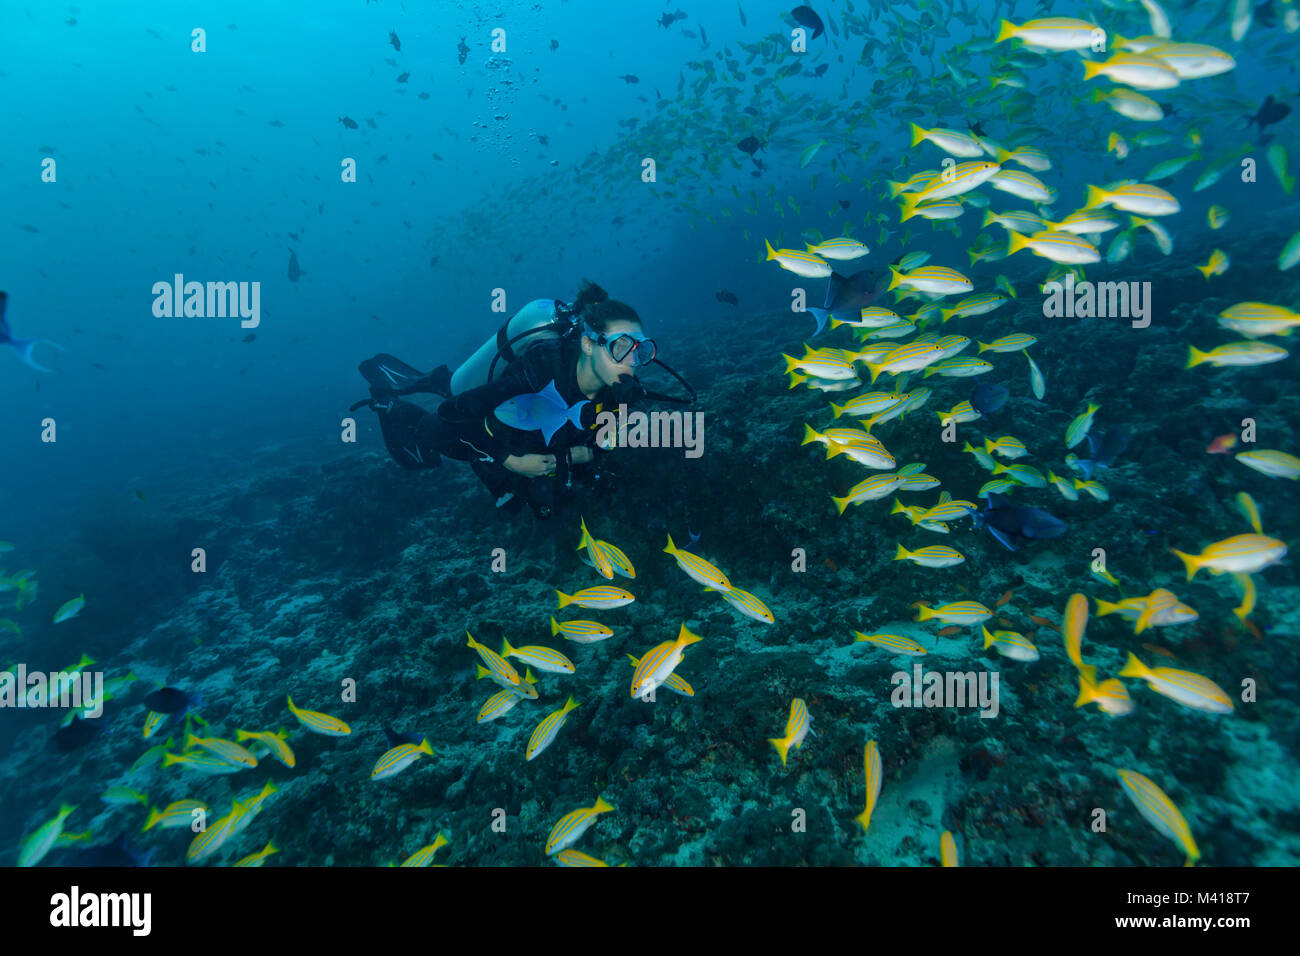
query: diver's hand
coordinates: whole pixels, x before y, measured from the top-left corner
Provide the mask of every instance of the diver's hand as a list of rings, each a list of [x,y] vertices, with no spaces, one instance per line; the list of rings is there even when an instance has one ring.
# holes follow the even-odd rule
[[[508,456],[502,463],[505,468],[517,474],[530,478],[549,476],[555,473],[557,463],[554,455],[530,454],[521,456]]]
[[[645,398],[646,390],[634,375],[626,375],[604,388],[598,397],[607,409],[622,404],[632,404]]]
[[[592,447],[585,445],[580,445],[570,448],[570,460],[571,464],[584,464],[592,462],[595,456]]]

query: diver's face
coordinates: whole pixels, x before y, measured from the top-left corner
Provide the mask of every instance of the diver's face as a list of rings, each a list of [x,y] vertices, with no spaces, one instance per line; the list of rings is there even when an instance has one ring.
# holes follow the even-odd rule
[[[615,361],[607,345],[598,345],[594,339],[584,336],[583,349],[591,358],[593,371],[604,385],[610,385],[619,379],[633,375],[637,367],[637,354],[635,350],[628,352],[622,361]],[[622,333],[643,334],[641,327],[638,323],[621,320],[610,322],[604,334],[606,340],[612,340]]]

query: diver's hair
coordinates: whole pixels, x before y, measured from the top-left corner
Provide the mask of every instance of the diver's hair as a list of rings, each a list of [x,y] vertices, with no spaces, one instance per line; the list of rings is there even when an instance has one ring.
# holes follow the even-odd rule
[[[608,299],[608,295],[604,289],[590,280],[584,278],[571,308],[575,314],[580,313],[590,307]]]

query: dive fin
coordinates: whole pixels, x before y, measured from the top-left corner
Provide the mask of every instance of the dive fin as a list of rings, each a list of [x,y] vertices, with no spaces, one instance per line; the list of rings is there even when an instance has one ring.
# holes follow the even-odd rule
[[[445,398],[451,397],[451,373],[445,364],[428,373],[422,372],[386,353],[381,353],[359,364],[359,370],[371,386],[372,394],[376,396],[387,394],[405,395],[420,392],[440,395]]]

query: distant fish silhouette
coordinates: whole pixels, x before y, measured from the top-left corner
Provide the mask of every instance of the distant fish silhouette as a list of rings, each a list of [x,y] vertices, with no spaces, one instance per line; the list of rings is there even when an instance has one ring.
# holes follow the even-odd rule
[[[389,39],[390,44],[399,52],[401,51],[401,45],[400,40],[395,32],[390,30]]]
[[[358,129],[358,124],[353,120],[346,116],[338,117],[338,121],[348,129]]]
[[[295,253],[290,248],[290,258],[288,266],[288,277],[291,282],[297,282],[300,277],[305,274],[301,269]]]

